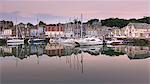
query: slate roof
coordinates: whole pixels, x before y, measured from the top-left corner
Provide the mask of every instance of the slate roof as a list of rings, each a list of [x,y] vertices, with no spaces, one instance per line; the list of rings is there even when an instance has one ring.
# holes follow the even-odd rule
[[[150,24],[144,23],[130,23],[128,24],[129,26],[132,25],[137,29],[150,29]]]

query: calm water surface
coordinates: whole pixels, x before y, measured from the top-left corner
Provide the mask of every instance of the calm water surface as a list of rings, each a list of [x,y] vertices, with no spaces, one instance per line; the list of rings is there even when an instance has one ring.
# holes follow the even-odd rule
[[[146,46],[128,46],[124,45],[118,46],[105,46],[99,45],[101,46],[79,47],[69,47],[61,45],[55,44],[47,44],[45,45],[33,45],[11,46],[0,46],[0,83],[3,84],[150,84],[150,47]]]

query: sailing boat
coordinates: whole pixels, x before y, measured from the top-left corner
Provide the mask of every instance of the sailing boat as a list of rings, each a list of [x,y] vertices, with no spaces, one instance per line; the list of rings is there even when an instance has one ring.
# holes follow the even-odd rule
[[[75,39],[74,38],[71,38],[72,37],[68,38],[67,36],[66,38],[60,38],[57,40],[57,43],[61,44],[66,46],[78,46],[76,45],[75,41],[74,41]],[[69,23],[65,26],[67,30],[67,33],[68,33],[68,30],[70,30],[71,27],[71,31],[69,31],[70,32],[73,33],[71,32],[72,31],[72,27],[69,26],[71,24]],[[60,25],[58,25],[60,27]],[[68,28],[69,28],[69,29]],[[60,29],[59,29],[60,30]]]
[[[90,36],[92,37],[83,38],[83,28],[82,17],[82,13],[81,15],[81,38],[76,40],[75,42],[81,46],[88,46],[95,45],[99,45],[103,44],[103,41],[100,39],[96,37]]]
[[[28,43],[31,44],[44,44],[46,42],[46,38],[45,40],[43,35],[43,38],[38,38],[41,36],[38,36],[38,29],[36,32],[37,38],[32,38],[28,40]],[[37,28],[39,28],[39,23],[38,23]],[[44,31],[44,27],[42,31],[43,33]],[[38,22],[38,20],[36,21]]]
[[[24,44],[24,39],[20,38],[19,39],[19,35],[18,32],[19,28],[17,28],[17,20],[16,18],[16,23],[15,27],[16,31],[16,37],[9,37],[7,40],[7,45],[17,45]]]

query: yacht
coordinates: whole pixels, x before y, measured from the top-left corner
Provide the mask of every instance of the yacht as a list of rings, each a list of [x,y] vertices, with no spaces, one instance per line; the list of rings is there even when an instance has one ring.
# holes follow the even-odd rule
[[[123,40],[118,40],[114,38],[112,40],[108,40],[107,39],[106,44],[114,45],[118,44],[117,45],[119,44],[123,44]]]
[[[75,41],[75,43],[79,44],[81,46],[86,46],[95,45],[99,45],[103,44],[103,40],[100,39],[95,37],[88,37],[86,38],[81,38]]]
[[[22,38],[23,37],[19,38],[19,33],[18,35],[19,29],[19,27],[18,29],[16,25],[15,27],[16,27],[16,35],[15,37],[11,37],[7,38],[7,44],[10,45],[17,45],[24,44],[24,39]],[[16,19],[16,24],[17,26],[17,21]],[[22,35],[21,34],[21,36],[22,36]]]
[[[45,39],[35,38],[33,39],[29,39],[28,42],[30,44],[43,44],[47,41]]]
[[[68,38],[64,39],[60,38],[60,40],[59,38],[57,42],[60,44],[67,46],[78,46],[78,44],[76,44],[75,39],[71,38]]]
[[[8,38],[7,41],[7,45],[17,45],[24,44],[24,39],[14,38]]]

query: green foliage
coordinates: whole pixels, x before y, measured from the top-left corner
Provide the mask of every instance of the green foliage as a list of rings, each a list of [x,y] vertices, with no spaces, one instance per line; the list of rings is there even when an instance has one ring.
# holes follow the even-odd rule
[[[123,19],[113,18],[108,18],[110,19],[106,19],[101,21],[103,27],[104,26],[113,27],[117,27],[121,28],[126,26],[129,22],[127,20]]]
[[[145,18],[138,19],[138,22],[150,24],[150,17],[143,17]]]
[[[111,56],[115,56],[124,55],[125,53],[113,50],[114,49],[108,48],[108,50],[105,50],[100,53],[103,54]]]
[[[39,26],[43,26],[42,27],[46,25],[47,24],[42,21],[40,21],[39,24]]]
[[[87,23],[89,24],[93,24],[95,22],[99,22],[99,19],[90,19],[92,20],[88,20]]]
[[[80,21],[76,19],[74,19],[74,24],[78,24],[76,23],[81,24],[81,21]]]
[[[103,20],[101,20],[102,26],[115,27],[123,28],[123,27],[127,26],[128,23],[145,23],[150,24],[150,17],[146,17],[139,19],[135,19],[135,18],[127,20],[127,19],[111,18]]]
[[[30,23],[27,23],[27,27],[30,28],[34,28],[34,25]]]

